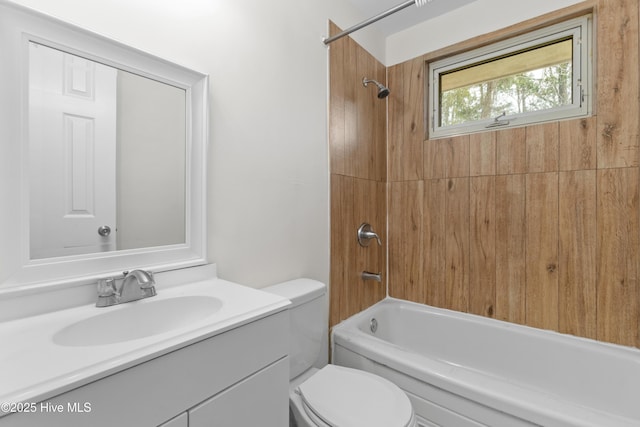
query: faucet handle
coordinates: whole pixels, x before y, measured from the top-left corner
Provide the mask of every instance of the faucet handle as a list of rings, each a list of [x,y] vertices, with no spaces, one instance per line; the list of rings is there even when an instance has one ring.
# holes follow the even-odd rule
[[[155,284],[155,280],[153,272],[149,271],[145,271],[145,272],[148,277],[148,281],[145,282],[140,284],[140,288],[142,289],[146,289],[153,288]]]
[[[150,271],[145,271],[147,278],[147,280],[140,284],[140,290],[144,295],[145,297],[149,297],[157,295],[155,287],[155,279],[153,273]]]
[[[380,237],[373,230],[370,224],[366,223],[362,223],[358,229],[357,234],[358,242],[361,246],[365,247],[369,245],[369,241],[374,238],[375,238],[380,246],[383,246]]]
[[[115,283],[115,278],[108,278],[104,279],[98,279],[98,297],[108,297],[113,296],[117,294]]]

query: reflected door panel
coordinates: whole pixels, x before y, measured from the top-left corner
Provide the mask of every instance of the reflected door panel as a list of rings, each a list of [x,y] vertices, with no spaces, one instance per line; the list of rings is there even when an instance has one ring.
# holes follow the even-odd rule
[[[30,230],[31,258],[36,259],[115,250],[116,234],[116,106],[117,70],[82,58],[34,43],[30,43],[29,118],[30,183],[31,187],[30,205],[31,219]],[[101,234],[97,231],[103,226],[108,226],[111,232]]]

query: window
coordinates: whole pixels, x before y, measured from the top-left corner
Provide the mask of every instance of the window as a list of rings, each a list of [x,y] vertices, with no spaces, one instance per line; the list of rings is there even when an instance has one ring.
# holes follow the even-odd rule
[[[434,138],[481,131],[489,129],[515,126],[589,115],[590,111],[591,91],[591,16],[574,19],[491,45],[433,62],[429,64],[429,84],[430,137]]]

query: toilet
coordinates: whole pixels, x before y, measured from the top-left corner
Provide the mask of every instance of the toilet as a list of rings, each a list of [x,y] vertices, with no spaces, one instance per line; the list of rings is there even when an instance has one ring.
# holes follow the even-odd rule
[[[407,396],[398,386],[383,378],[364,371],[318,362],[326,348],[326,341],[328,334],[328,325],[326,311],[326,287],[323,283],[309,279],[297,279],[265,288],[263,290],[286,298],[291,301],[290,312],[290,386],[289,391],[290,413],[290,426],[307,427],[416,427],[415,413]]]

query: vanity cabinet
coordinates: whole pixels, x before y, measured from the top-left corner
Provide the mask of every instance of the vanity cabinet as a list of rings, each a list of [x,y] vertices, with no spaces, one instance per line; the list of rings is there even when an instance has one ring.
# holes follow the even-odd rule
[[[111,427],[116,426],[161,427],[238,427],[258,425],[266,427],[279,427],[288,425],[288,311],[285,310],[170,352],[61,394],[44,402],[38,402],[37,408],[63,408],[59,411],[38,410],[32,413],[11,414],[0,418],[0,427],[31,427],[36,426],[59,427]]]

